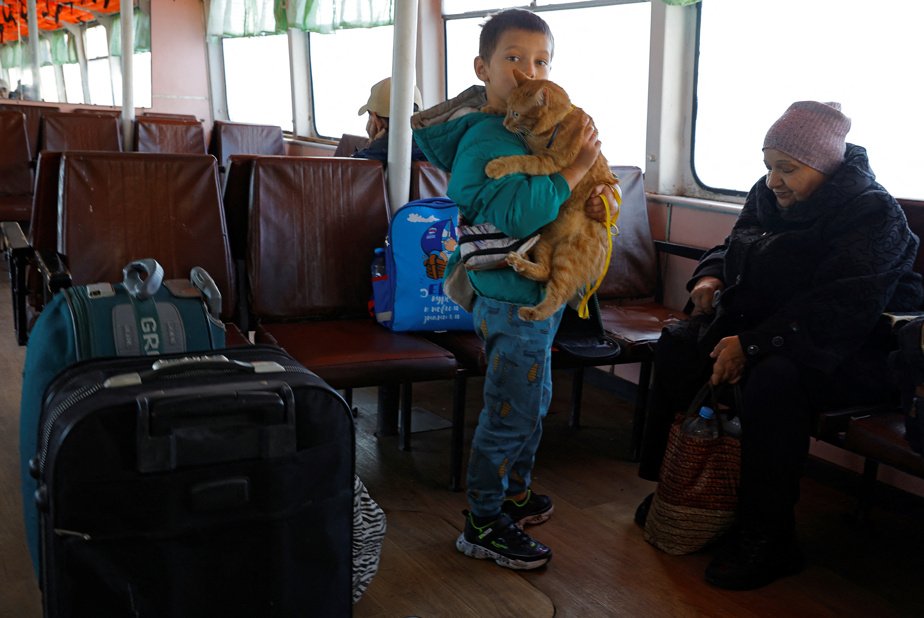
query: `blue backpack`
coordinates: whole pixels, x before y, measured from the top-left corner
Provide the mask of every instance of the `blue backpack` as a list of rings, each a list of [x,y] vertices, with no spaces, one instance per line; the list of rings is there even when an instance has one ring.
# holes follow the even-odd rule
[[[443,284],[445,267],[458,242],[457,230],[458,208],[452,200],[443,197],[422,199],[410,202],[396,211],[391,219],[384,249],[377,249],[372,268],[374,314],[378,322],[394,331],[420,331],[473,330],[473,316],[444,294]]]

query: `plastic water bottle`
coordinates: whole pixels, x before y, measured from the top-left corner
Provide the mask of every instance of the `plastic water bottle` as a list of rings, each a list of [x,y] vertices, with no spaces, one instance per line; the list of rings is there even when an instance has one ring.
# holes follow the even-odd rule
[[[702,438],[717,438],[719,434],[715,412],[710,406],[702,406],[699,411],[698,415],[691,417],[684,422],[682,429],[685,434]]]
[[[385,249],[380,247],[374,249],[374,256],[371,267],[371,274],[373,279],[379,278],[385,276]]]
[[[720,413],[719,418],[724,436],[725,435],[733,437],[741,437],[741,429],[740,416],[737,415],[730,418],[725,414]]]

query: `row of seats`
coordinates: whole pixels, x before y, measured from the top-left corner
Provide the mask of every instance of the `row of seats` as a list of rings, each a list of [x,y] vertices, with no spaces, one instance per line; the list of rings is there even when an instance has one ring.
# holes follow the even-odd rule
[[[306,335],[312,329],[296,321],[306,317],[331,318],[331,307],[344,316],[360,316],[365,327],[348,326],[347,332],[336,332],[342,356],[352,355],[356,344],[368,351],[370,333],[389,339],[409,337],[388,332],[373,323],[365,308],[370,293],[368,267],[374,247],[382,245],[389,214],[380,163],[350,159],[248,156],[231,156],[224,198],[232,255],[248,279],[241,284],[248,289],[249,306],[242,310],[250,315],[259,340],[281,344],[312,369],[319,367],[317,355],[331,355],[330,344],[322,348]],[[651,238],[640,169],[616,166],[624,197],[620,225],[609,274],[600,289],[600,312],[611,339],[618,342],[624,353],[603,359],[578,358],[558,349],[553,352],[553,368],[575,370],[571,424],[578,426],[583,371],[586,367],[638,361],[649,367],[643,379],[647,381],[656,340],[667,321],[685,318],[681,312],[673,312],[654,301],[657,287],[657,259]],[[485,361],[481,342],[473,332],[422,333],[419,338],[450,352],[456,363],[450,485],[458,488],[461,478],[466,378],[484,374]],[[414,162],[412,169],[411,199],[445,195],[448,177],[426,162]],[[337,387],[367,385],[378,376],[356,375],[354,366],[349,380],[333,371],[334,359],[324,359],[332,365],[317,372]],[[410,397],[409,384],[415,380],[401,380],[405,390],[401,400],[402,443],[408,447]],[[637,442],[642,430],[647,388],[639,389],[635,434]],[[329,334],[321,324],[317,335]],[[443,371],[426,379],[446,377]],[[418,366],[410,374],[422,375]],[[267,284],[279,287],[268,291]]]

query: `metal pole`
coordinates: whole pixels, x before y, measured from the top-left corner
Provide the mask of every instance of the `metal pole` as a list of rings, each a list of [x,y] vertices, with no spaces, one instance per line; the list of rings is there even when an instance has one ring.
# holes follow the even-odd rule
[[[133,8],[133,2],[123,2],[120,15],[121,39],[122,110],[121,114],[123,141],[123,150],[131,150],[132,146],[134,111],[133,82],[134,21]]]
[[[28,0],[27,5],[27,14],[29,37],[29,46],[31,58],[30,68],[32,73],[33,85],[36,100],[42,100],[42,94],[40,68],[39,45],[39,31],[37,19],[37,15],[36,0]]]
[[[394,31],[394,44],[390,107],[388,158],[388,192],[391,211],[396,210],[406,203],[409,195],[412,135],[410,124],[414,101],[415,67],[417,32],[418,0],[397,0],[396,7]]]

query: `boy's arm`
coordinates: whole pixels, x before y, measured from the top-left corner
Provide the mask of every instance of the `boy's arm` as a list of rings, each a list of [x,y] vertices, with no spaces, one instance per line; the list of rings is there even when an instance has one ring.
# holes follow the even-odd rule
[[[511,237],[525,237],[556,218],[560,205],[571,195],[568,183],[560,173],[547,176],[528,176],[524,174],[512,174],[499,179],[489,179],[483,171],[487,163],[498,156],[521,155],[528,152],[524,144],[513,134],[487,121],[471,127],[459,144],[453,167],[447,194],[461,206],[463,213],[471,223],[490,222]]]

